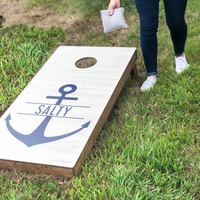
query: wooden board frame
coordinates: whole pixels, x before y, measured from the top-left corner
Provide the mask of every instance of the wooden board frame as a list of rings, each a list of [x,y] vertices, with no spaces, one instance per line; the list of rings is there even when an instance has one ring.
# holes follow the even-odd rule
[[[2,159],[0,157],[0,168],[5,169],[10,169],[10,170],[14,169],[19,171],[23,171],[40,174],[44,173],[45,174],[58,175],[66,177],[71,178],[76,174],[80,172],[83,165],[88,154],[95,142],[111,111],[113,106],[121,91],[125,83],[130,75],[133,76],[138,77],[138,73],[137,71],[135,62],[137,58],[137,53],[136,49],[133,49],[133,54],[127,66],[125,66],[125,69],[119,81],[102,113],[91,134],[76,163],[73,168],[69,168],[60,166],[55,166],[42,164],[27,162],[14,161],[10,160]]]

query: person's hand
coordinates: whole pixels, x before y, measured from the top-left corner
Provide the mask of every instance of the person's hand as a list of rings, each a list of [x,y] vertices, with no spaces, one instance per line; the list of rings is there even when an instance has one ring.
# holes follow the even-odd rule
[[[113,13],[115,8],[120,8],[120,0],[110,0],[110,5],[109,3],[108,9],[110,12],[109,16],[111,16]]]

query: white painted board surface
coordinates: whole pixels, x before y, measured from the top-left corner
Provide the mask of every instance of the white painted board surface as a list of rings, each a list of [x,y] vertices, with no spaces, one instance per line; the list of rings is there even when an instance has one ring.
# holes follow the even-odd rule
[[[56,166],[73,168],[78,159],[101,115],[110,99],[112,94],[115,89],[136,49],[135,48],[103,47],[88,47],[60,46],[46,63],[35,76],[10,107],[3,115],[0,120],[0,159]],[[84,57],[93,57],[98,61],[95,65],[89,68],[76,68],[75,62]]]

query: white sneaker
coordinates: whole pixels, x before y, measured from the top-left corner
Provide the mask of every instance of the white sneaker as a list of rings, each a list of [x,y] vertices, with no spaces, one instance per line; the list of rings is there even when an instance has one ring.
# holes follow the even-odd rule
[[[179,57],[177,58],[175,57],[176,68],[175,69],[177,73],[181,73],[182,72],[189,67],[189,64],[188,64],[184,53],[184,57]]]
[[[141,89],[141,91],[151,90],[149,89],[152,88],[156,81],[156,78],[152,77],[148,77],[146,81],[142,84]]]

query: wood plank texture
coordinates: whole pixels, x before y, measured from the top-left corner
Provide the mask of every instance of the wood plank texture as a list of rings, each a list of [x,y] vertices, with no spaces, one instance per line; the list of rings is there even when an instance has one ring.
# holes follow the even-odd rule
[[[21,170],[36,173],[42,173],[65,176],[70,178],[81,170],[88,153],[91,149],[99,134],[108,116],[130,73],[138,76],[135,64],[136,52],[136,48],[116,47],[75,47],[61,46],[56,51],[35,76],[0,119],[0,168]],[[76,68],[75,63],[79,60],[86,57],[94,57],[98,62],[93,66],[89,68]]]

